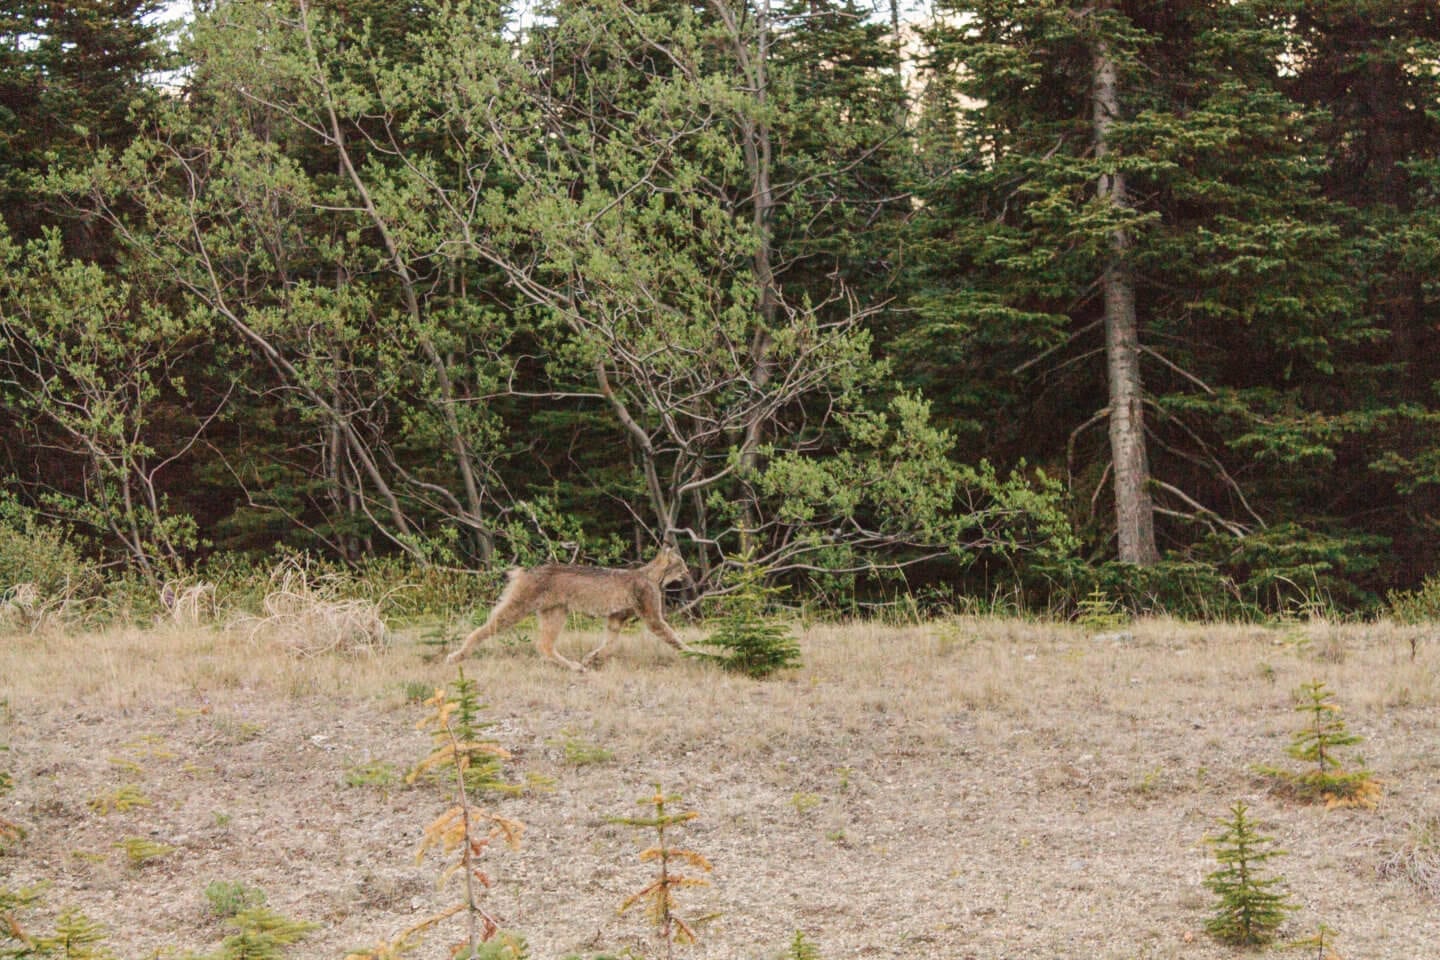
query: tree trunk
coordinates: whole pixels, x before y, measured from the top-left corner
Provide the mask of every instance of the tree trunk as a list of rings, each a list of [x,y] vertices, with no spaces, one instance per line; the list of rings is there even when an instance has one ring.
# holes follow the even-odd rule
[[[752,260],[757,290],[757,324],[750,346],[750,385],[759,392],[765,390],[774,375],[773,338],[780,302],[774,271],[772,229],[775,201],[771,180],[772,160],[771,133],[767,116],[770,9],[768,0],[762,0],[756,9],[755,49],[749,47],[742,22],[729,0],[712,0],[712,4],[724,23],[732,41],[738,66],[753,100],[753,108],[742,108],[737,119],[743,153],[751,185],[752,219],[756,245]],[[746,426],[739,447],[739,462],[746,477],[751,476],[759,463],[759,448],[764,440],[764,403],[755,403],[755,415]],[[752,493],[741,505],[741,552],[750,550],[753,532],[760,524]]]
[[[1109,425],[1119,556],[1120,561],[1149,566],[1160,559],[1155,539],[1143,406],[1143,387],[1140,374],[1140,349],[1133,280],[1129,270],[1130,237],[1124,227],[1116,227],[1109,236],[1110,257],[1102,277],[1109,400]],[[1109,132],[1119,112],[1116,66],[1106,40],[1098,38],[1095,46],[1092,102],[1095,154],[1102,159],[1109,153]],[[1100,199],[1119,209],[1129,205],[1123,173],[1101,174],[1097,188]]]

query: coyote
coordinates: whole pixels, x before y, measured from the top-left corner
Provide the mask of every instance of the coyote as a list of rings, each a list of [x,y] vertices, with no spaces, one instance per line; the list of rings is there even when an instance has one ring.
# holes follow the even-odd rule
[[[507,572],[508,582],[485,623],[471,633],[446,662],[460,661],[477,642],[491,637],[512,626],[532,612],[538,616],[537,648],[542,655],[578,672],[593,664],[614,640],[620,628],[634,619],[642,619],[653,633],[681,651],[687,649],[663,617],[663,586],[685,579],[689,572],[678,551],[666,544],[651,561],[638,569],[613,569],[576,565],[548,564],[531,568],[514,568]],[[554,645],[570,610],[607,618],[606,639],[577,663],[554,651]]]

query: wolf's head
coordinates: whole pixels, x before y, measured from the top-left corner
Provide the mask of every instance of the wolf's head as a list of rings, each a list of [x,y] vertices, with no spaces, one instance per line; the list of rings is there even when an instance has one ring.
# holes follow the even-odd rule
[[[666,544],[661,546],[655,557],[646,567],[652,577],[659,585],[664,586],[682,581],[689,577],[689,570],[679,552],[675,547]]]

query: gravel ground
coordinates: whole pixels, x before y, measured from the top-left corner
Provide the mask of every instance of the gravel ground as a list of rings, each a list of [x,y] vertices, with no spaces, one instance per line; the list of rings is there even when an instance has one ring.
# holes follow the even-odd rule
[[[652,874],[637,854],[651,839],[612,818],[637,815],[657,782],[700,815],[674,838],[712,861],[711,885],[681,891],[680,909],[702,938],[676,955],[713,958],[773,958],[802,930],[827,960],[847,958],[1234,958],[1203,932],[1214,899],[1201,882],[1216,865],[1205,838],[1238,799],[1288,854],[1272,862],[1297,906],[1282,939],[1310,936],[1323,922],[1345,960],[1440,958],[1440,903],[1431,892],[1378,869],[1396,851],[1440,862],[1440,840],[1414,846],[1422,825],[1440,818],[1440,646],[1425,641],[1414,661],[1398,628],[1324,625],[1277,630],[1148,622],[1097,638],[1071,627],[1010,621],[960,621],[902,627],[814,627],[800,633],[806,666],[782,679],[752,682],[680,660],[637,633],[599,671],[575,677],[539,660],[524,642],[489,646],[471,660],[495,739],[515,754],[508,771],[528,789],[487,802],[526,825],[520,849],[489,851],[486,908],[525,937],[538,960],[606,951],[665,956],[640,910],[617,910]],[[228,931],[204,897],[213,880],[261,887],[275,911],[319,926],[288,955],[307,960],[372,946],[460,898],[458,885],[436,886],[442,858],[415,859],[423,828],[448,805],[439,785],[399,780],[429,750],[417,691],[455,677],[424,645],[403,638],[378,657],[295,660],[217,630],[165,630],[51,638],[0,637],[0,767],[15,777],[0,813],[27,831],[0,859],[0,888],[46,882],[42,907],[23,920],[40,931],[66,906],[103,923],[118,957],[139,958],[214,950]],[[1347,752],[1385,782],[1379,810],[1331,810],[1294,804],[1270,793],[1255,764],[1287,765],[1294,688],[1313,677],[1327,681],[1361,743]],[[442,959],[464,930],[457,917],[429,934],[409,956]],[[123,846],[138,837],[171,849],[137,864]],[[146,805],[115,809],[128,784]]]

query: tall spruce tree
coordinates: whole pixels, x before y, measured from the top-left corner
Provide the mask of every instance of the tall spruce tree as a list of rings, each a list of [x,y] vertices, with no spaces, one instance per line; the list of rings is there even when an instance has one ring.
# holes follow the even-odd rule
[[[91,260],[106,257],[104,238],[91,233],[88,225],[62,215],[64,206],[46,198],[43,177],[54,170],[83,163],[98,149],[123,149],[157,96],[156,74],[171,61],[164,42],[167,28],[159,17],[165,6],[161,0],[75,0],[63,4],[41,0],[15,0],[0,11],[0,209],[13,235],[22,240],[34,239],[45,224],[66,223],[68,249]]]
[[[1389,539],[1392,545],[1375,577],[1376,585],[1416,584],[1440,563],[1434,518],[1440,510],[1440,407],[1436,393],[1440,378],[1440,290],[1433,279],[1440,274],[1440,206],[1440,15],[1432,4],[1387,0],[1305,3],[1275,1],[1267,5],[1289,21],[1287,57],[1296,66],[1281,79],[1291,98],[1321,113],[1314,134],[1324,154],[1323,193],[1347,209],[1342,228],[1356,238],[1352,280],[1364,312],[1374,318],[1378,339],[1339,359],[1345,388],[1330,395],[1331,409],[1345,410],[1344,429],[1333,438],[1335,486],[1327,493],[1338,511]]]
[[[1286,96],[1282,86],[1287,21],[1259,4],[1210,2],[1096,4],[987,2],[945,4],[944,19],[930,30],[930,78],[945,94],[927,98],[927,130],[943,131],[947,108],[958,137],[930,137],[952,159],[926,162],[937,172],[921,215],[929,260],[918,269],[915,302],[922,319],[896,343],[909,356],[922,349],[955,365],[966,390],[949,402],[961,414],[1000,402],[1009,413],[986,447],[1062,465],[1097,546],[1115,537],[1119,560],[1142,564],[1153,559],[1144,529],[1148,511],[1167,553],[1221,561],[1260,590],[1290,578],[1308,582],[1345,562],[1342,542],[1301,496],[1319,477],[1293,469],[1313,453],[1313,437],[1338,425],[1306,388],[1334,374],[1336,353],[1370,341],[1376,330],[1353,296],[1346,269],[1354,244],[1339,227],[1340,211],[1318,194],[1324,161],[1314,136],[1315,119]]]

